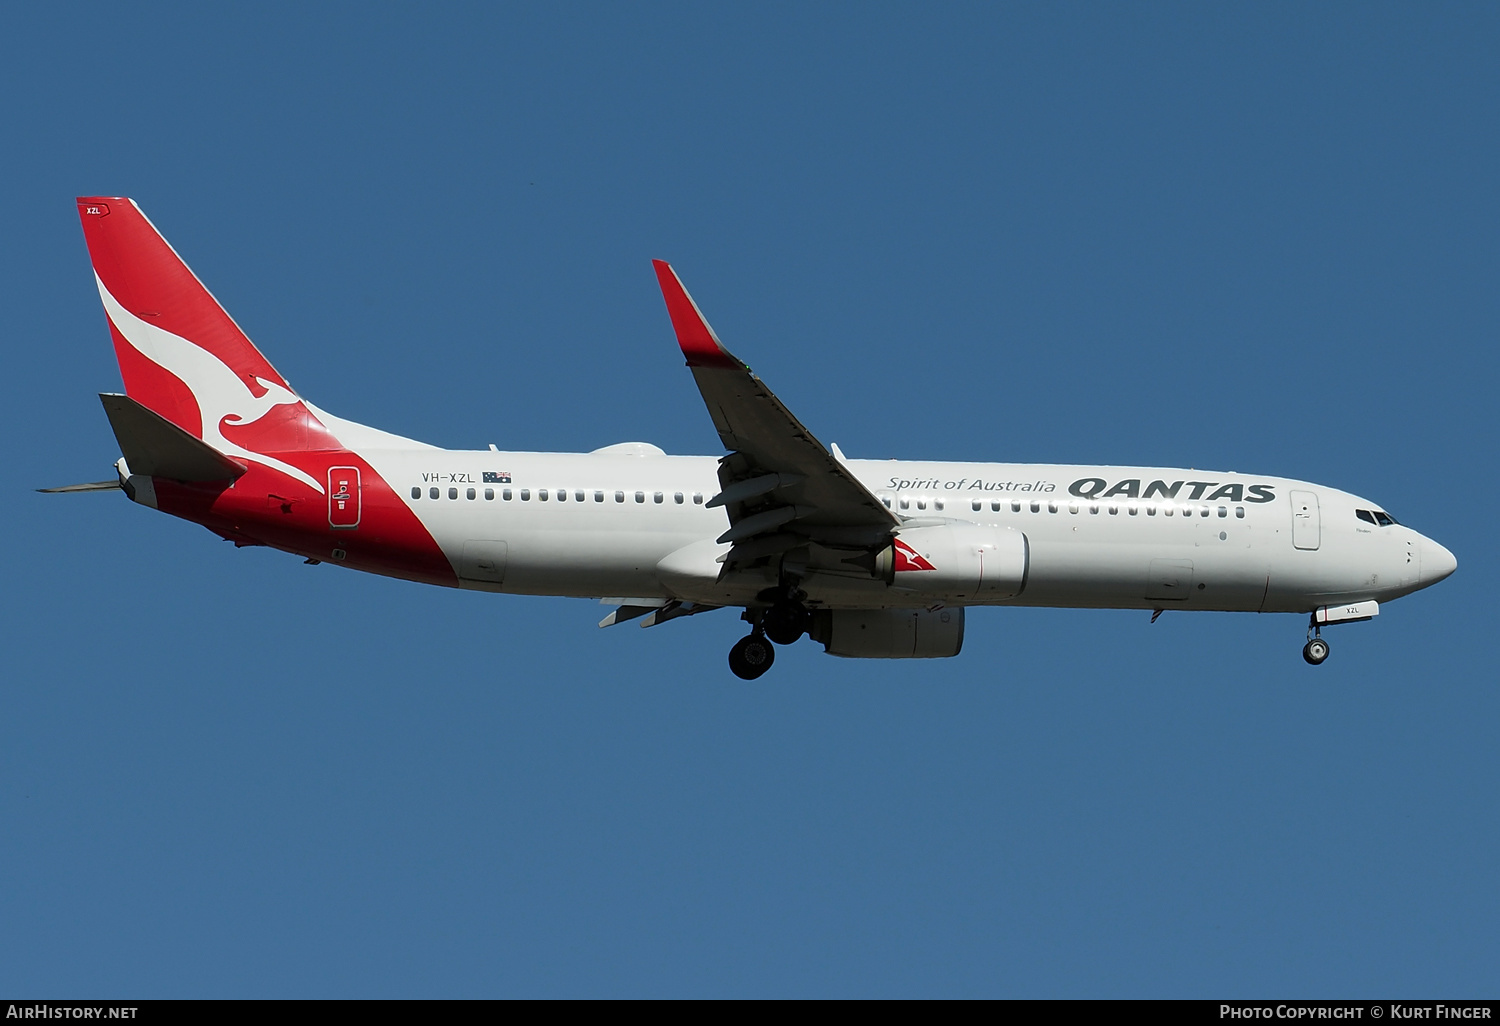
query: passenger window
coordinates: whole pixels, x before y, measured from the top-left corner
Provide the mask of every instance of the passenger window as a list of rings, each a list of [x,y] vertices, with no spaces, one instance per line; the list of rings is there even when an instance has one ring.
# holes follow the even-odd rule
[[[982,502],[979,500],[972,500],[971,505],[972,511],[981,511],[982,507]]]
[[[1210,507],[1206,506],[1202,506],[1200,509],[1200,517],[1206,518],[1210,516],[1211,512]]]
[[[909,499],[905,497],[901,497],[898,501],[899,501],[899,505],[902,510],[909,509]]]
[[[1022,503],[1018,500],[1012,500],[1011,507],[1012,512],[1019,513],[1022,509]]]
[[[411,495],[412,499],[420,499],[422,492],[420,487],[413,487],[411,490]]]
[[[538,501],[548,501],[548,489],[540,489],[538,492]]]
[[[1241,519],[1245,519],[1245,508],[1242,506],[1237,506],[1235,509],[1236,518]]]
[[[1113,516],[1118,514],[1118,506],[1113,504],[1108,506],[1108,514]]]
[[[1002,503],[997,500],[991,502],[991,512],[999,512],[1002,508]]]
[[[944,501],[940,499],[936,499],[934,502],[934,508],[936,511],[940,511],[944,510]]]
[[[917,509],[922,510],[926,510],[926,502],[925,498],[917,498],[916,503]]]
[[[1091,503],[1089,506],[1089,513],[1092,515],[1098,515],[1100,508],[1099,504],[1095,503]]]
[[[1218,518],[1227,518],[1228,514],[1228,509],[1224,506],[1220,506],[1217,508]]]
[[[509,488],[502,489],[502,501],[511,501],[513,497],[513,491]]]
[[[521,501],[529,501],[531,497],[529,489],[520,489],[520,497]]]
[[[882,497],[881,500],[883,504],[887,509],[891,508],[892,503],[890,497]]]
[[[1030,510],[1032,513],[1036,513],[1040,512],[1041,506],[1040,502],[1034,499],[1030,504]]]
[[[1075,515],[1081,511],[1081,504],[1075,501],[1069,502],[1069,513]]]
[[[645,493],[642,491],[635,491],[635,499],[636,503],[640,504],[645,502]]]
[[[568,497],[568,491],[565,489],[558,489],[556,493],[556,497],[559,502],[567,501]]]
[[[695,492],[693,495],[693,503],[700,505],[703,503],[703,497],[702,493]]]
[[[661,504],[664,500],[664,494],[661,492],[655,492],[653,495],[653,501],[657,504]]]
[[[586,498],[586,493],[582,490],[576,490],[574,493],[574,500],[578,502],[583,502]]]
[[[448,490],[448,499],[457,499],[458,495],[458,491],[456,487],[450,487]]]
[[[1155,504],[1148,504],[1146,507],[1146,512],[1147,516],[1155,516],[1157,513],[1157,508]]]
[[[1129,503],[1127,506],[1127,512],[1129,516],[1136,516],[1138,512],[1138,506],[1134,503]]]
[[[1171,501],[1163,504],[1162,510],[1164,515],[1170,517],[1174,515],[1174,507]]]
[[[683,493],[679,492],[674,492],[674,504],[684,504],[684,497]]]
[[[494,489],[490,488],[486,488],[484,491],[484,498],[488,501],[492,501],[495,496]]]
[[[432,487],[429,491],[429,497],[434,500],[440,498],[440,490],[436,487]]]
[[[601,490],[596,490],[594,493],[594,501],[597,503],[601,503],[605,501],[605,493]]]
[[[466,494],[467,499],[471,500],[475,499],[477,494],[474,488],[471,487],[467,489]]]
[[[616,490],[615,495],[615,500],[617,503],[621,503],[625,502],[625,492]]]

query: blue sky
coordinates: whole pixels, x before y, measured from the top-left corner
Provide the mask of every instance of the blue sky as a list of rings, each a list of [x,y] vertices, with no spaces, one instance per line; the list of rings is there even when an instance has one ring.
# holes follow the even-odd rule
[[[0,247],[8,377],[4,589],[0,594],[0,993],[47,996],[978,995],[1017,996],[1494,996],[1500,983],[1494,575],[1500,14],[1490,5],[270,5],[14,6],[0,16],[1,176],[12,204]],[[1454,578],[1330,635],[1329,663],[1304,666],[1300,617],[1035,610],[977,610],[958,660],[914,663],[836,661],[804,641],[755,685],[730,678],[723,655],[742,629],[727,612],[645,630],[594,628],[602,608],[584,601],[476,595],[376,579],[228,543],[111,495],[41,496],[31,488],[105,477],[118,453],[94,394],[120,387],[71,197],[130,194],[298,390],[330,412],[452,447],[579,450],[643,439],[680,454],[720,450],[673,340],[648,260],[671,259],[723,338],[821,438],[853,456],[1198,466],[1301,477],[1368,496],[1457,553]]]

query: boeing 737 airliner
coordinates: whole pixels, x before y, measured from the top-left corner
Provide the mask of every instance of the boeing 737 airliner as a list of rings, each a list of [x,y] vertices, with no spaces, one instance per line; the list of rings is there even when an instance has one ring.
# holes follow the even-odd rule
[[[48,491],[122,488],[131,500],[202,525],[238,545],[265,545],[321,562],[432,584],[494,592],[600,598],[615,607],[599,626],[639,619],[644,627],[724,607],[739,608],[752,630],[729,653],[730,668],[750,680],[771,667],[775,648],[809,635],[833,655],[864,658],[948,657],[959,654],[968,606],[1000,605],[1203,610],[1302,613],[1310,617],[1303,657],[1316,666],[1329,655],[1321,627],[1375,617],[1381,604],[1441,581],[1457,567],[1449,550],[1398,522],[1377,503],[1326,486],[1275,477],[1164,468],[851,460],[825,446],[722,344],[669,265],[654,263],[673,328],[727,456],[670,456],[649,443],[628,442],[578,454],[447,450],[340,419],[294,393],[129,198],[79,198],[78,208],[126,392],[100,396],[122,451],[115,480]]]

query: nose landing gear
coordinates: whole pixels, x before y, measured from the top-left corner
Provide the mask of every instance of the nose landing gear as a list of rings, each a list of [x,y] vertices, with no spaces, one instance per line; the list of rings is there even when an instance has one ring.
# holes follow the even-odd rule
[[[1327,658],[1330,652],[1329,644],[1321,638],[1319,626],[1315,619],[1309,624],[1308,639],[1303,649],[1303,658],[1308,664],[1316,666],[1324,662]]]

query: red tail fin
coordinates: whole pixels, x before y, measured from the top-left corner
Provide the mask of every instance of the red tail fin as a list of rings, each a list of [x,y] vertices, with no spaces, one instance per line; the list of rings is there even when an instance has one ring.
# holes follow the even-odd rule
[[[130,199],[117,197],[80,197],[77,205],[128,396],[227,454],[337,448],[337,443]]]

